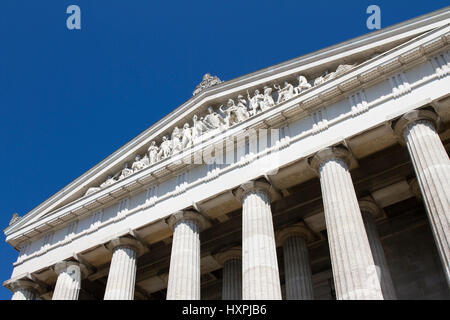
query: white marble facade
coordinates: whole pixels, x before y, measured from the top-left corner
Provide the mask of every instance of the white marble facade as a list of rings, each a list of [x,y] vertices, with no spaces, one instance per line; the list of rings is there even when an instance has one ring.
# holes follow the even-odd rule
[[[393,282],[376,227],[384,203],[375,191],[370,198],[358,199],[351,173],[362,158],[396,145],[407,150],[426,210],[446,279],[450,285],[449,219],[450,207],[449,193],[450,165],[441,137],[450,119],[450,53],[450,12],[448,8],[414,20],[406,26],[395,26],[377,34],[366,35],[356,44],[352,41],[303,57],[233,80],[222,82],[219,78],[206,74],[190,100],[22,218],[14,216],[5,232],[9,244],[20,250],[11,278],[3,284],[13,292],[13,299],[35,299],[47,291],[52,299],[78,299],[83,281],[107,277],[104,299],[134,299],[153,278],[152,286],[167,290],[167,299],[197,300],[201,298],[201,280],[204,269],[223,268],[222,299],[283,299],[276,247],[282,245],[286,299],[301,300],[314,299],[308,248],[326,229],[336,299],[397,299]],[[272,205],[285,201],[288,188],[318,178],[324,211],[315,212],[300,222],[277,229],[274,225]],[[242,241],[206,257],[201,254],[203,232],[229,219],[226,213],[242,210]],[[152,256],[151,246],[161,241],[171,246],[170,262],[166,273],[141,275],[137,271],[138,260]]]

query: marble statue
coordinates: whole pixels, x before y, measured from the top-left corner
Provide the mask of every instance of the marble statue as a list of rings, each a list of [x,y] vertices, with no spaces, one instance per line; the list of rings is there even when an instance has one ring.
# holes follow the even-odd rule
[[[151,165],[157,162],[158,160],[159,147],[157,146],[155,141],[152,141],[148,149],[148,153],[149,165]]]
[[[226,116],[225,120],[228,127],[241,122],[249,118],[249,113],[247,110],[246,104],[245,106],[242,101],[240,101],[238,105],[235,105],[235,103],[233,99],[229,99],[227,103],[227,109],[223,111],[223,106],[222,104],[219,108],[222,113],[226,114]],[[241,100],[243,100],[243,98],[240,94]]]
[[[253,116],[262,111],[261,104],[263,104],[264,99],[264,95],[260,93],[258,89],[256,89],[254,93],[254,96],[250,98],[248,91],[247,90],[247,95],[250,102],[250,115]]]
[[[249,118],[250,116],[249,111],[248,113],[246,101],[241,94],[238,97],[238,104],[234,106],[235,109],[234,114],[235,112],[237,122],[239,123]],[[232,100],[233,106],[234,104],[234,100]]]
[[[171,149],[172,147],[172,153],[174,154],[182,151],[182,133],[180,129],[176,126],[173,131],[171,137],[172,144]]]
[[[343,64],[338,66],[335,72],[328,73],[328,71],[325,71],[324,75],[321,76],[315,79],[314,84],[314,86],[319,85],[340,75],[348,71],[357,65],[355,64],[351,65],[345,64]]]
[[[185,123],[183,127],[182,138],[181,144],[183,149],[191,147],[193,143],[192,130],[192,129],[188,123]]]
[[[272,107],[276,104],[275,103],[272,96],[272,88],[267,86],[265,86],[264,89],[264,97],[262,105],[261,103],[262,108],[262,112],[263,111]]]
[[[216,129],[217,129],[223,125],[225,124],[225,122],[223,118],[216,112],[215,113],[213,109],[210,105],[207,110],[208,110],[208,114],[205,117],[203,122],[207,128],[211,130]]]
[[[280,103],[281,103],[290,99],[294,96],[294,86],[286,81],[284,82],[284,86],[282,89],[280,86],[274,85],[274,88],[278,90],[278,95],[277,104]]]
[[[103,182],[100,186],[100,188],[104,188],[109,186],[113,184],[118,181],[114,178],[118,175],[117,174],[114,176],[108,175],[108,176],[105,182]]]
[[[192,133],[193,139],[194,139],[200,136],[205,132],[209,130],[208,129],[205,124],[201,121],[199,120],[197,115],[194,115],[193,118],[193,122]]]
[[[298,78],[297,77],[299,83],[297,87],[294,88],[294,94],[296,95],[300,94],[303,90],[307,90],[307,89],[311,88],[311,84],[308,83],[307,79],[303,75],[299,75]]]
[[[351,69],[357,65],[355,64],[351,65],[347,64],[341,64],[343,65],[339,65],[334,73],[334,77],[338,76],[350,70]]]
[[[160,160],[165,159],[171,156],[171,151],[172,153],[171,146],[172,146],[171,139],[170,141],[166,135],[164,137],[163,135],[162,141],[160,145],[160,149],[158,153],[157,159]]]
[[[242,94],[239,94],[237,98],[237,106],[244,109],[248,112],[247,100],[244,98]]]
[[[145,165],[143,161],[142,162],[142,157],[140,155],[136,155],[135,157],[135,161],[133,163],[131,169],[134,171],[132,172],[136,172],[145,168]]]
[[[89,188],[88,188],[87,192],[86,190],[85,196],[92,194],[102,189],[99,187],[91,187]]]
[[[320,85],[321,84],[325,82],[325,80],[323,76],[321,76],[317,77],[314,81],[314,86]]]
[[[230,107],[230,103],[228,100],[227,106],[228,106],[226,110],[223,109],[223,105],[221,105],[220,104],[219,109],[225,116],[224,120],[225,122],[227,127],[233,126],[231,125],[233,124],[232,117],[234,117],[234,115],[232,113],[233,109],[232,111]]]
[[[143,158],[140,159],[142,160],[140,160],[144,167],[144,168],[149,166],[150,164],[149,158],[147,154],[145,154]]]
[[[133,170],[128,167],[128,163],[125,163],[118,180],[120,181],[120,180],[124,179],[132,174],[133,174]]]

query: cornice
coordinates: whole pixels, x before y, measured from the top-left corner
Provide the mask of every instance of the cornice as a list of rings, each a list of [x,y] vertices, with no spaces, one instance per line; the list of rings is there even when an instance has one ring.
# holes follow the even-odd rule
[[[336,58],[337,53],[348,52],[349,48],[356,48],[397,35],[403,35],[409,32],[414,34],[418,33],[417,29],[424,28],[423,32],[437,25],[442,25],[446,20],[450,20],[450,12],[449,7],[434,13],[405,22],[401,24],[330,47],[305,56],[228,81],[205,90],[191,99],[159,121],[101,162],[27,214],[18,221],[4,230],[6,235],[10,236],[25,224],[44,216],[65,199],[83,186],[88,184],[113,165],[117,165],[131,153],[143,146],[156,136],[164,132],[174,123],[185,117],[186,112],[192,112],[194,106],[199,106],[214,98],[217,93],[227,91],[246,84],[250,87],[258,85],[274,76],[283,76],[284,71],[303,66],[314,60],[319,64],[328,59]],[[324,89],[329,87],[330,83],[347,75],[346,74],[327,83],[314,88],[316,93],[320,89],[316,97],[312,97],[302,102],[302,108],[318,104],[315,102],[323,102],[336,93],[340,93],[350,90],[356,86],[375,79],[381,74],[385,74],[391,66],[387,65],[373,72],[367,72],[360,74],[358,79],[341,83],[339,88],[334,91]],[[102,197],[106,200],[107,196],[121,193],[124,189],[128,191],[125,183],[120,187],[122,191],[106,189],[104,193],[99,192],[92,201],[102,203]],[[415,59],[415,55],[424,55],[418,52],[406,55],[395,63],[396,67],[404,65]],[[85,203],[85,198],[74,201],[56,210],[52,216],[82,199]],[[163,162],[152,168],[156,175],[158,170],[164,170]],[[372,60],[379,60],[387,54],[382,55]],[[290,110],[285,110],[286,114],[294,111],[295,107]],[[89,202],[82,206],[89,210]],[[295,98],[305,97],[307,95],[300,95]],[[354,69],[360,69],[364,63]],[[145,183],[145,177],[140,181]],[[69,221],[62,218],[58,217],[63,221]],[[49,228],[55,226],[50,223]],[[261,118],[260,114],[255,118]],[[261,81],[255,83],[256,79]],[[275,107],[279,109],[281,105]]]

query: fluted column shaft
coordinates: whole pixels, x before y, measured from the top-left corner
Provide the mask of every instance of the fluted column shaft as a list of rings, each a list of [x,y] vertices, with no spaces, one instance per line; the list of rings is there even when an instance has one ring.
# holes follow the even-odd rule
[[[167,295],[167,300],[200,300],[200,242],[201,218],[200,214],[190,211],[183,211],[171,216],[169,220],[169,224],[174,229],[168,282]]]
[[[363,209],[361,209],[364,224],[372,254],[374,262],[377,267],[377,272],[380,279],[380,283],[383,294],[384,300],[397,300],[395,290],[389,268],[381,242],[372,212],[366,211]]]
[[[284,242],[283,247],[285,270],[286,300],[314,300],[312,282],[312,276],[310,266],[308,250],[306,242],[302,237],[296,236],[290,236]]]
[[[105,291],[104,300],[134,300],[136,273],[137,257],[140,250],[140,245],[136,240],[127,238],[120,238],[112,240],[106,247],[113,251],[112,258]]]
[[[52,300],[78,300],[80,288],[81,288],[82,271],[79,263],[75,262],[65,262],[65,261],[56,264],[54,269],[58,276],[54,291],[53,293]]]
[[[280,282],[273,223],[269,195],[270,184],[262,182],[251,182],[241,186],[238,190],[243,205],[242,210],[243,225],[242,229],[243,253],[243,300],[281,300],[281,287]]]
[[[36,296],[34,292],[33,291],[26,288],[18,288],[16,291],[15,290],[11,299],[12,300],[35,300]]]
[[[340,147],[322,149],[314,156],[311,162],[312,166],[319,173],[330,252],[332,267],[337,299],[362,300],[383,299],[380,283],[377,274],[356,196],[349,169],[350,157],[348,150]]]
[[[439,123],[439,118],[434,112],[427,110],[415,110],[404,115],[398,122],[395,128],[397,132],[404,140],[411,158],[423,198],[430,223],[438,250],[442,263],[447,282],[450,288],[450,214],[450,162],[446,151],[439,137],[437,130]]]
[[[242,300],[242,260],[234,258],[225,261],[223,271],[222,300]]]

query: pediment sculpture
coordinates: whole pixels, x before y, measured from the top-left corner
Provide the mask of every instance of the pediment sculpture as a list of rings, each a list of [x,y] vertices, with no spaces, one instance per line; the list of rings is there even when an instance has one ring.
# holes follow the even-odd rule
[[[204,116],[193,115],[192,124],[185,123],[181,129],[177,126],[174,127],[170,135],[166,133],[162,138],[162,140],[158,147],[156,141],[151,141],[146,154],[142,156],[136,154],[135,159],[130,168],[125,164],[122,170],[118,172],[113,176],[108,176],[107,180],[98,187],[92,187],[88,189],[85,195],[92,194],[129,176],[132,174],[183,151],[191,147],[201,140],[200,137],[205,134],[219,132],[227,129],[280,104],[291,99],[309,89],[324,82],[332,79],[352,69],[356,64],[350,65],[344,64],[338,66],[336,70],[330,73],[326,72],[311,83],[302,75],[297,75],[298,84],[295,86],[288,81],[284,81],[282,86],[278,84],[269,85],[265,85],[262,90],[255,88],[252,96],[247,89],[247,97],[245,98],[242,94],[238,94],[236,99],[228,98],[226,103],[226,107],[222,104],[215,110],[213,106],[209,106]],[[223,82],[218,78],[209,74],[205,74],[202,81],[194,91],[194,95],[204,89]]]

